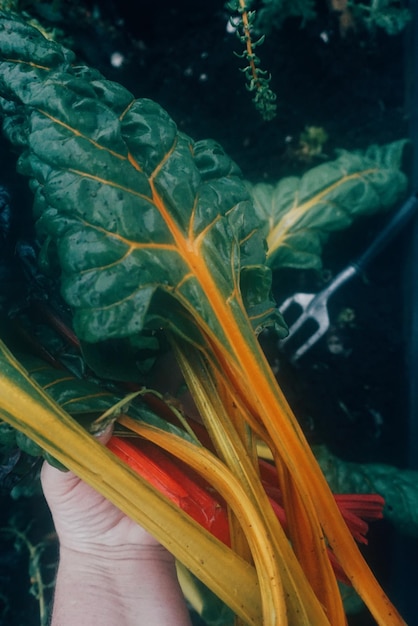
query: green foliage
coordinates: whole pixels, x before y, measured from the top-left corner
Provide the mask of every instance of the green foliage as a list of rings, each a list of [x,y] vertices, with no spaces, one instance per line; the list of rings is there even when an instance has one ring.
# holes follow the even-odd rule
[[[313,19],[317,16],[316,7],[316,0],[262,0],[261,6],[257,13],[256,23],[255,25],[258,31],[264,33],[269,33],[273,28],[280,29],[288,18],[295,17],[301,18],[303,26],[308,21]]]
[[[388,35],[397,35],[405,28],[412,18],[411,10],[405,7],[403,0],[369,0],[369,2],[352,1],[348,3],[355,19],[361,22],[370,30],[374,30],[381,27]]]
[[[406,7],[402,0],[370,0],[363,2],[356,0],[348,0],[347,7],[351,12],[355,24],[359,24],[371,31],[381,27],[389,35],[395,35],[402,31],[412,18],[410,9]],[[300,18],[303,27],[307,22],[316,18],[318,13],[318,2],[314,0],[262,0],[260,9],[256,13],[255,28],[260,33],[269,34],[272,29],[281,29],[288,18]]]
[[[11,539],[14,543],[15,550],[20,553],[26,553],[28,560],[28,573],[29,593],[36,599],[39,609],[39,626],[48,626],[49,622],[49,604],[55,583],[54,574],[56,568],[55,563],[50,563],[46,554],[51,542],[43,539],[39,541],[33,539],[33,529],[31,523],[27,526],[22,526],[22,521],[16,516],[12,516],[7,527],[0,528],[0,534]],[[13,618],[7,615],[9,607],[6,604],[4,617]]]
[[[254,50],[264,42],[264,35],[255,40],[253,37],[253,32],[256,19],[256,12],[248,10],[251,3],[244,0],[234,0],[227,3],[226,8],[238,17],[231,17],[231,23],[236,30],[237,35],[244,47],[243,53],[236,55],[246,60],[247,64],[242,70],[247,80],[246,87],[253,95],[253,102],[256,108],[260,113],[264,120],[269,121],[273,119],[276,115],[276,95],[270,88],[271,75],[266,71],[261,69],[259,57],[255,54]]]
[[[301,177],[285,177],[274,185],[265,183],[248,184],[255,208],[268,242],[268,262],[275,269],[286,267],[320,269],[322,248],[331,233],[349,227],[355,219],[389,209],[404,196],[407,185],[407,176],[400,170],[405,141],[398,141],[384,146],[372,146],[364,152],[340,151],[337,159],[312,168]]]
[[[418,538],[418,472],[413,470],[401,469],[382,463],[355,463],[344,461],[335,456],[324,446],[319,446],[314,450],[319,463],[335,493],[365,493],[376,492],[383,496],[385,502],[384,517],[389,520],[400,532]]]
[[[304,130],[300,133],[299,140],[299,144],[293,151],[300,161],[310,162],[317,158],[325,158],[323,151],[324,146],[327,142],[329,138],[328,134],[324,128],[315,126],[305,126]]]
[[[5,11],[14,11],[18,10],[19,0],[1,0],[0,3],[0,10]]]
[[[226,4],[227,9],[238,17],[232,17],[231,22],[236,29],[237,34],[244,47],[244,51],[238,55],[247,61],[247,65],[242,69],[247,79],[247,88],[254,94],[253,101],[255,106],[265,120],[272,120],[276,115],[276,95],[270,88],[270,74],[260,68],[260,60],[254,51],[256,47],[263,43],[265,36],[271,33],[273,29],[280,30],[289,18],[300,18],[302,28],[311,20],[317,18],[318,9],[316,0],[261,0],[261,6],[255,10],[249,10],[253,3],[246,0],[232,0]],[[359,25],[371,32],[378,28],[383,29],[389,35],[395,35],[401,32],[412,18],[410,8],[405,8],[401,0],[370,0],[366,3],[354,0],[347,2],[347,7],[335,8],[332,2],[328,2],[328,9],[338,15],[343,11],[350,15],[350,27],[354,29]]]

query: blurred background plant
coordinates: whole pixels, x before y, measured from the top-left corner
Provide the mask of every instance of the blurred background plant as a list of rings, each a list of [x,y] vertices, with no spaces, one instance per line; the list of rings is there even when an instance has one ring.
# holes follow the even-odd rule
[[[327,0],[328,11],[335,16],[339,22],[341,34],[345,35],[349,30],[364,27],[371,31],[377,28],[382,28],[388,35],[395,35],[402,31],[411,19],[411,13],[406,3],[401,0],[371,0],[364,2],[357,0]],[[314,0],[261,0],[255,23],[255,27],[261,32],[268,33],[273,29],[282,29],[287,19],[295,17],[301,18],[303,27],[308,22],[317,18],[322,3]]]

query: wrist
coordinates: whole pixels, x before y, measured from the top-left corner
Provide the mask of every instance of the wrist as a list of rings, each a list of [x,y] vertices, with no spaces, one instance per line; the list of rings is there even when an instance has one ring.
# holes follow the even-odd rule
[[[174,625],[184,626],[190,623],[183,597],[178,584],[174,559],[168,551],[158,545],[142,547],[129,552],[123,549],[105,548],[101,553],[76,550],[70,547],[61,546],[52,626],[72,625],[76,623],[80,626],[91,626],[92,623],[99,622],[104,626],[112,626],[116,624],[132,626],[142,623],[158,623],[163,626]],[[173,614],[177,616],[173,621]]]
[[[81,550],[60,545],[59,571],[64,572],[66,576],[71,576],[79,586],[88,585],[91,593],[95,593],[95,588],[100,596],[105,588],[120,599],[136,596],[139,585],[153,581],[157,584],[158,578],[166,572],[170,575],[175,575],[175,559],[166,549],[159,545],[141,547],[102,547],[99,552],[96,546],[91,547],[87,546]]]
[[[141,562],[145,561],[155,560],[168,563],[174,562],[174,558],[169,551],[159,544],[151,545],[118,545],[112,546],[94,543],[86,542],[76,547],[60,542],[60,561],[65,560],[71,563],[72,567],[78,567],[82,568],[89,567],[112,568],[116,562],[123,566],[124,564],[129,565],[135,564],[140,567]]]

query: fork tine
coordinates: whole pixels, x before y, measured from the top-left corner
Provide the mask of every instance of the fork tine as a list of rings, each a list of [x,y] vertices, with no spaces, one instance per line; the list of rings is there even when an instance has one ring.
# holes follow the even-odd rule
[[[285,300],[279,307],[279,311],[283,314],[287,310],[294,304],[299,305],[304,312],[308,307],[311,301],[315,298],[316,294],[302,293],[296,293]]]
[[[288,298],[279,306],[279,311],[283,316],[292,306],[297,305],[301,310],[298,316],[292,324],[288,328],[288,336],[281,340],[280,345],[283,346],[298,330],[308,319],[312,317],[312,314],[310,310],[310,306],[317,294],[297,293]]]
[[[321,337],[325,335],[329,328],[329,320],[327,312],[325,311],[326,319],[321,319],[319,322],[318,329],[314,333],[310,335],[308,339],[303,343],[294,351],[292,356],[290,360],[291,363],[294,363],[302,357]],[[311,319],[318,323],[318,318],[316,317],[307,316],[303,323],[304,323],[309,319]],[[293,333],[292,338],[295,337]],[[302,324],[298,327],[301,328]]]
[[[302,311],[298,317],[289,327],[289,331],[288,336],[279,341],[279,346],[282,350],[287,342],[291,341],[293,354],[291,360],[292,363],[296,362],[315,343],[327,332],[330,323],[327,308],[327,296],[325,293],[311,294],[298,293],[284,301],[279,309],[282,314],[288,310],[294,304],[299,305]],[[313,322],[317,325],[316,331],[312,333],[303,342],[303,333],[301,345],[295,349],[294,345],[297,339],[297,336],[309,320]]]

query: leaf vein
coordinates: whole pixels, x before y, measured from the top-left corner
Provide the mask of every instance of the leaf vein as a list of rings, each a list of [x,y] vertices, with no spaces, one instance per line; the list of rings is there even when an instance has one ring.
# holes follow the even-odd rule
[[[361,172],[356,172],[352,174],[348,174],[323,190],[314,195],[307,201],[298,206],[297,201],[297,197],[298,191],[295,197],[295,202],[293,206],[278,222],[271,232],[267,236],[269,254],[280,246],[283,239],[287,237],[286,233],[301,220],[303,216],[311,210],[313,206],[322,200],[336,189],[351,180],[358,178],[362,178],[377,171],[377,168],[370,168]]]
[[[49,119],[54,123],[64,128],[70,132],[75,136],[79,137],[85,140],[96,148],[104,151],[110,154],[116,158],[122,161],[127,161],[131,162],[128,155],[123,155],[102,145],[96,141],[81,132],[75,128],[53,116],[47,112],[41,109],[37,109],[39,113],[43,115]]]
[[[6,58],[2,59],[6,62],[25,65],[38,69],[44,70],[47,71],[51,71],[51,68],[47,66],[43,66],[39,64],[33,62],[20,59],[8,58]]]

